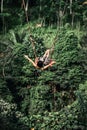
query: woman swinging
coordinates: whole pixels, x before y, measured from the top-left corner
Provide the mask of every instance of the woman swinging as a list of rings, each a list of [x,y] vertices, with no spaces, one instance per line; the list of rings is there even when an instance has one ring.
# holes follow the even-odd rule
[[[50,53],[54,50],[49,49],[47,50],[46,50],[45,54],[41,57],[37,57],[35,58],[35,62],[34,62],[26,55],[23,56],[28,60],[28,61],[32,63],[35,68],[43,70],[46,69],[51,66],[55,63],[57,63],[55,61],[50,58]]]

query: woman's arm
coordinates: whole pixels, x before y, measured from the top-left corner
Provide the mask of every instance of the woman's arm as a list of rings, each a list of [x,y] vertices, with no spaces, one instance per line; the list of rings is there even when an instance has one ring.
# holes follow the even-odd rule
[[[34,67],[38,68],[36,64],[26,55],[23,56],[28,60],[28,61],[32,63]]]
[[[50,67],[55,63],[57,62],[53,61],[52,62],[40,69],[42,70],[47,69],[49,67]]]
[[[47,51],[46,49],[44,56],[43,54],[43,58],[49,57],[50,49],[49,49]]]

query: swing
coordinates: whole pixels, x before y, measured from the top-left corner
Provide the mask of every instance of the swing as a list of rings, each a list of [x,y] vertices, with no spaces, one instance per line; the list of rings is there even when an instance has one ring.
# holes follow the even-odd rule
[[[38,69],[44,70],[48,68],[49,67],[50,67],[55,63],[56,63],[53,59],[49,58],[50,52],[51,54],[51,58],[52,56],[52,55],[54,48],[53,50],[55,43],[56,39],[57,40],[55,36],[55,38],[51,48],[47,50],[46,50],[45,54],[41,57],[38,58],[36,54],[35,45],[34,46],[35,41],[33,40],[32,36],[30,36],[30,40],[32,44],[33,49],[35,57],[35,62],[26,55],[24,55],[25,58],[30,62],[31,62],[34,67]]]
[[[53,48],[54,48],[55,42],[57,39],[56,39],[57,35],[56,36],[52,45],[52,47],[50,49],[46,50],[45,54],[43,55],[43,57],[38,58],[36,54],[35,45],[34,45],[35,42],[30,34],[30,40],[32,44],[33,50],[34,51],[34,55],[35,55],[35,62],[26,55],[24,55],[24,56],[28,61],[31,62],[35,68],[37,68],[37,69],[41,69],[41,70],[47,69],[48,67],[52,66],[54,63],[57,63],[55,61],[49,58],[50,52],[51,52],[51,57],[53,52]],[[23,6],[24,6],[25,14],[26,15],[26,20],[28,24],[28,14],[27,14],[27,11],[28,11],[28,3],[26,3],[26,5],[25,5],[25,1],[23,0]],[[29,30],[30,31],[30,30]],[[52,51],[52,52],[51,51]]]

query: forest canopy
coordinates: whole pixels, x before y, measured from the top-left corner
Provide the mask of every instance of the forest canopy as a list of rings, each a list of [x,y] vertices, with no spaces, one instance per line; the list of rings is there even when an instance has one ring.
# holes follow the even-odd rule
[[[1,0],[0,3],[1,10],[0,15],[0,129],[3,130],[87,130],[87,5],[86,0],[55,0],[35,0],[18,0],[14,2],[13,0]],[[47,49],[51,49],[53,47],[54,50],[50,57],[56,61],[54,65],[43,71],[34,67],[29,61],[24,58],[24,55],[28,55],[34,62],[35,56],[35,52],[37,57],[43,56],[43,55]],[[33,43],[31,42],[30,35],[33,39]]]

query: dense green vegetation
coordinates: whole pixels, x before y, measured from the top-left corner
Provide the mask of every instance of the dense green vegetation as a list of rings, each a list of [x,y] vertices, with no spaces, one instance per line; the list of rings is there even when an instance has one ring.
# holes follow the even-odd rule
[[[87,130],[87,30],[87,4],[84,4],[84,0],[83,1],[77,0],[73,1],[71,0],[48,0],[50,1],[44,0],[24,0],[20,1],[20,0],[14,2],[13,0],[1,0],[0,25],[0,88],[0,130]],[[37,56],[42,56],[48,47],[50,49],[53,45],[56,36],[56,40],[54,48],[54,52],[51,57],[56,61],[56,64],[46,70],[42,71],[36,68],[23,57],[26,53],[33,61],[35,58],[34,50],[30,38],[31,34],[35,42],[34,45]],[[27,8],[25,11],[25,6]]]

